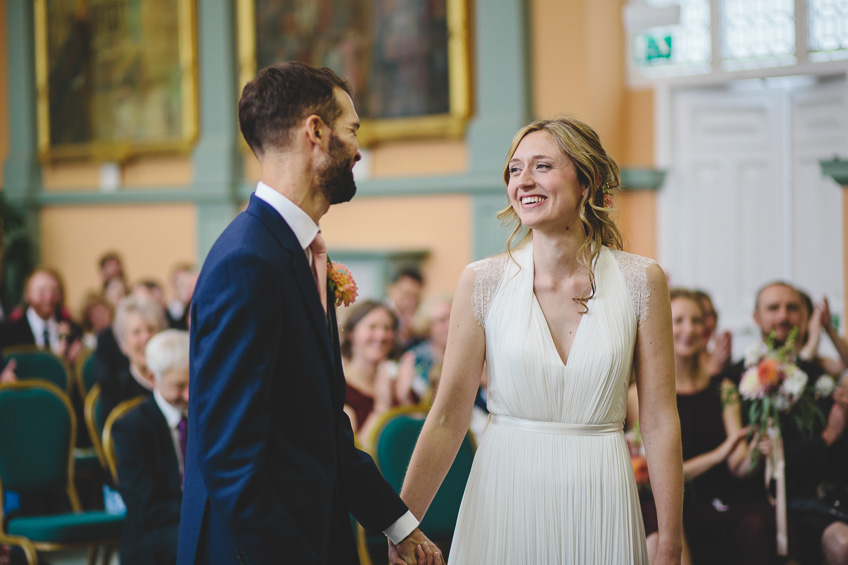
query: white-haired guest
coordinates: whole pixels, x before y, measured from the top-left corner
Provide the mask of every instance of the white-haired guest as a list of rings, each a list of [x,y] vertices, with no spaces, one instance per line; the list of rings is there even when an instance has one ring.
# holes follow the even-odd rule
[[[118,489],[127,507],[120,557],[122,565],[163,565],[176,563],[176,557],[187,427],[187,414],[189,394],[189,334],[180,330],[166,330],[151,338],[145,348],[148,369],[154,376],[154,390],[152,396],[115,423],[114,430],[115,445],[118,463]]]

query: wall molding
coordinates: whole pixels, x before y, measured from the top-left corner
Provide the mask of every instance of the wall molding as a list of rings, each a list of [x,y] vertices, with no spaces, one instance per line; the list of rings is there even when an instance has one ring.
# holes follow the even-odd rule
[[[821,168],[823,174],[832,178],[843,187],[848,188],[848,160],[841,159],[837,157],[831,160],[820,161]]]

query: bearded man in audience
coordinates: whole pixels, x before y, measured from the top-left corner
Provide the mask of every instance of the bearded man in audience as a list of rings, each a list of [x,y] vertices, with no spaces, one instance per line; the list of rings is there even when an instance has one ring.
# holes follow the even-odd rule
[[[113,429],[118,465],[118,489],[127,507],[127,512],[121,546],[121,564],[126,565],[170,565],[176,563],[176,559],[186,442],[189,389],[189,337],[187,332],[178,330],[166,330],[151,338],[146,347],[147,368],[153,373],[155,382],[153,395],[116,422]]]
[[[782,425],[786,465],[787,493],[791,529],[796,534],[790,542],[790,552],[813,558],[823,558],[826,564],[848,564],[848,444],[847,422],[848,418],[848,377],[845,377],[830,396],[818,402],[826,423],[814,426],[814,432],[811,436],[798,429],[791,418],[786,418]],[[757,294],[753,318],[760,330],[762,341],[772,340],[775,347],[781,347],[794,331],[800,336],[800,325],[804,322],[802,296],[794,286],[785,282],[777,281],[764,285]],[[812,383],[825,373],[819,363],[798,358],[795,362],[808,376]],[[723,375],[738,384],[746,368],[744,359],[729,368]],[[771,446],[763,445],[766,452]]]

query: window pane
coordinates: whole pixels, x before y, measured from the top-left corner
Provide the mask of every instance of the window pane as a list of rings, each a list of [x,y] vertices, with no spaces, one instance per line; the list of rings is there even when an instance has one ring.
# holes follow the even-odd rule
[[[636,34],[633,39],[633,48],[636,61],[650,76],[677,74],[687,74],[695,72],[708,72],[711,59],[710,13],[710,0],[645,0],[645,4],[657,7],[680,5],[680,23],[672,26],[658,26],[645,33]]]
[[[721,5],[722,65],[729,69],[747,68],[789,64],[794,61],[795,45],[794,0],[722,0]]]
[[[808,44],[810,59],[814,61],[829,60],[840,58],[848,58],[848,0],[808,0]]]

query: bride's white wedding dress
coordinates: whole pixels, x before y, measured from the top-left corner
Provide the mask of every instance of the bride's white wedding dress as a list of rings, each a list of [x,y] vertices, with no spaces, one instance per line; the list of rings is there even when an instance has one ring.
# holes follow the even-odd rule
[[[647,564],[644,529],[629,453],[622,430],[637,327],[647,314],[648,290],[646,270],[654,261],[603,247],[595,266],[596,292],[580,322],[565,365],[559,355],[533,289],[534,273],[532,243],[512,253],[515,261],[504,255],[472,263],[476,276],[473,300],[475,315],[485,331],[488,378],[488,408],[493,415],[477,452],[463,499],[450,553],[449,565],[499,564],[513,565],[574,564]]]

